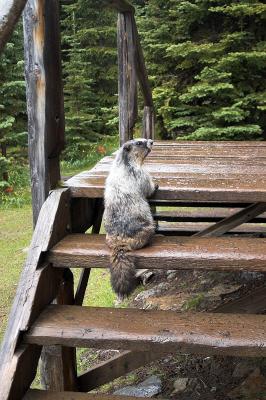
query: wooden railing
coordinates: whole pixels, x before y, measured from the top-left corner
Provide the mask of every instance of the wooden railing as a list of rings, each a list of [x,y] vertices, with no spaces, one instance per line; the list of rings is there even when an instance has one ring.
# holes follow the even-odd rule
[[[47,197],[50,190],[56,187],[60,178],[59,156],[64,146],[64,114],[62,80],[59,20],[59,1],[27,0],[0,0],[0,53],[8,40],[25,6],[23,21],[24,25],[25,70],[27,90],[29,153],[33,207],[33,222],[36,223],[41,207]],[[119,124],[120,144],[133,138],[133,131],[138,115],[137,90],[138,82],[144,98],[143,137],[154,138],[154,113],[152,96],[135,19],[135,8],[125,0],[99,0],[96,7],[111,7],[118,12],[118,31],[117,38],[118,48]],[[63,0],[64,3],[71,3],[73,0]]]
[[[117,38],[118,52],[119,94],[119,131],[121,144],[133,137],[133,129],[137,119],[138,114],[137,95],[137,81],[138,81],[143,95],[144,101],[143,129],[142,136],[150,139],[154,138],[154,112],[152,94],[150,87],[141,45],[135,20],[134,9],[126,1],[118,0],[112,0],[112,6],[118,10],[118,27]],[[128,9],[130,11],[123,11]]]

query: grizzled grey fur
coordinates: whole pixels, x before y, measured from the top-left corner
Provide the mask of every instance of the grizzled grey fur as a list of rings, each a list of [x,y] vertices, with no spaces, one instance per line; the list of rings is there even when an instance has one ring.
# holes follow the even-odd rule
[[[104,222],[106,233],[106,241],[111,250],[110,262],[111,280],[112,286],[115,292],[121,297],[127,296],[135,287],[135,271],[134,260],[130,254],[130,251],[143,247],[148,243],[155,231],[155,225],[147,199],[155,192],[156,188],[149,174],[143,167],[144,160],[151,150],[153,141],[144,139],[136,139],[125,143],[119,150],[113,164],[106,182],[104,199],[105,203]]]

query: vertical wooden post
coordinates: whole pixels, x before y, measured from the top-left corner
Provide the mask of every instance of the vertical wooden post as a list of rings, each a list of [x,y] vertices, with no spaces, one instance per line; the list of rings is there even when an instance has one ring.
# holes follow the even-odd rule
[[[117,36],[118,54],[118,73],[119,75],[118,80],[119,102],[119,123],[120,145],[133,138],[133,129],[137,116],[137,81],[135,65],[135,44],[132,13],[130,12],[118,13],[118,32]]]
[[[154,114],[154,112],[153,107],[148,106],[144,106],[143,125],[143,137],[147,139],[154,139],[155,133]]]
[[[41,382],[44,389],[54,391],[72,391],[77,390],[76,352],[75,348],[58,346],[44,346],[41,357]],[[73,275],[70,269],[64,269],[64,276],[60,286],[59,293],[55,302],[57,304],[74,304],[74,286]]]
[[[28,0],[23,15],[24,25],[25,68],[27,95],[29,146],[29,153],[33,211],[33,221],[35,225],[42,205],[47,197],[50,189],[55,188],[60,178],[59,155],[64,145],[64,116],[61,69],[61,56],[59,22],[59,0]]]
[[[27,92],[29,157],[30,165],[33,215],[33,223],[36,224],[40,210],[51,189],[56,187],[60,178],[60,164],[59,159],[60,153],[64,146],[64,116],[63,91],[61,65],[61,53],[59,19],[59,0],[28,0],[23,15],[26,88]],[[75,349],[60,347],[49,347],[43,349],[42,358],[42,380],[51,391],[60,388],[66,390],[75,390],[76,366]],[[70,298],[71,287],[72,283],[64,281],[61,291],[63,302],[74,302]]]

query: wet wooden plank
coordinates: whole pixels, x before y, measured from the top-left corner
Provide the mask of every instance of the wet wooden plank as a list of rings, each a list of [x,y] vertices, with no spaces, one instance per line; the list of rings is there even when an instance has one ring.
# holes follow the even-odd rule
[[[209,228],[214,225],[207,222],[173,222],[167,223],[160,223],[156,232],[159,234],[168,235],[172,235],[189,236],[196,233],[200,232]],[[266,225],[256,224],[242,224],[241,226],[234,228],[225,233],[227,234],[248,235],[252,236],[253,235],[257,237],[266,237]]]
[[[177,351],[182,353],[248,356],[266,356],[266,315],[235,315],[200,313],[179,313],[168,311],[128,309],[119,309],[66,306],[58,306],[50,305],[41,315],[24,337],[25,343],[38,344],[42,343],[49,344],[59,344],[68,346],[144,350],[149,352],[155,349],[173,352]]]
[[[266,238],[261,238],[221,237],[212,239],[201,237],[171,237],[155,236],[148,247],[130,253],[134,258],[137,269],[147,268],[150,269],[207,269],[227,271],[233,270],[238,271],[244,270],[253,271],[266,271]],[[77,235],[68,235],[61,241],[50,251],[48,260],[56,267],[69,266],[73,267],[100,268],[109,268],[109,250],[105,242],[105,235]]]
[[[154,198],[158,200],[186,201],[235,202],[252,203],[266,201],[266,146],[260,142],[252,142],[250,147],[247,142],[222,144],[210,142],[197,144],[186,142],[181,145],[170,145],[166,142],[160,142],[154,145],[154,149],[145,162],[145,166],[159,186]],[[105,180],[114,157],[105,157],[90,171],[86,171],[70,179],[65,184],[71,188],[71,192],[74,197],[99,197],[103,196]]]
[[[23,399],[24,400],[80,400],[136,400],[136,397],[126,396],[118,396],[99,394],[94,394],[67,392],[48,392],[34,389],[36,390],[30,390],[27,394]],[[140,400],[144,400],[143,398],[139,398]]]
[[[18,20],[21,15],[24,8],[27,0],[5,0],[1,2],[0,9],[0,54],[2,51],[6,43],[9,39],[15,27]]]
[[[222,209],[224,208],[196,209],[194,208],[190,210],[184,209],[156,211],[156,212],[153,216],[156,221],[179,222],[217,222],[223,219],[232,215],[241,209],[234,208]],[[252,223],[266,223],[266,213],[264,213],[259,216],[249,221]]]
[[[225,148],[233,148],[254,147],[261,148],[266,146],[266,140],[260,141],[256,141],[252,140],[250,141],[246,140],[242,141],[204,141],[196,140],[198,141],[176,140],[177,141],[169,140],[156,140],[153,147],[160,148],[178,148],[183,147],[192,148],[218,148],[216,147]]]
[[[243,224],[254,218],[262,213],[266,211],[266,203],[255,203],[239,211],[232,215],[227,217],[213,225],[194,235],[195,236],[213,236],[213,234],[216,236],[220,236],[227,232],[228,232],[242,224]]]
[[[210,201],[239,202],[247,203],[264,202],[266,198],[266,177],[259,178],[258,175],[254,181],[253,176],[243,175],[232,178],[216,178],[210,179],[210,177],[205,175],[200,176],[195,174],[191,177],[180,178],[154,177],[155,182],[160,186],[152,199],[166,200]],[[89,197],[94,198],[99,197],[103,197],[105,182],[105,178],[95,176],[85,178],[84,176],[75,177],[66,182],[67,187],[69,187],[73,197]]]

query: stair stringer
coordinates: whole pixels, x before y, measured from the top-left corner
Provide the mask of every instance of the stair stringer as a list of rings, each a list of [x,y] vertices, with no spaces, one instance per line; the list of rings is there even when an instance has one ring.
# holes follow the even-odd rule
[[[41,350],[41,346],[21,345],[21,335],[28,330],[31,324],[45,307],[56,297],[62,276],[63,270],[57,270],[52,268],[51,264],[44,262],[44,254],[69,232],[71,223],[70,214],[70,193],[69,189],[59,189],[51,191],[40,212],[19,284],[10,314],[8,324],[2,344],[0,355],[0,400],[21,400],[28,389],[35,375]]]

